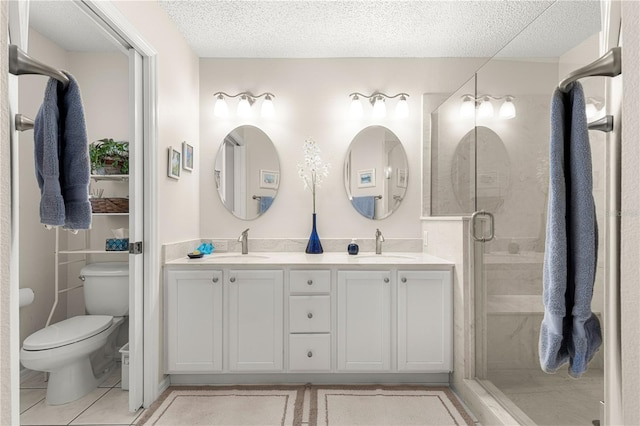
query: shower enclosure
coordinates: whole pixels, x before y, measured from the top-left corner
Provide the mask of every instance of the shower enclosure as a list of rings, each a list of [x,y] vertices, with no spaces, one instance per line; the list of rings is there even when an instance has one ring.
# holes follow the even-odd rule
[[[550,99],[557,82],[572,71],[600,57],[597,33],[585,34],[564,50],[533,56],[522,41],[540,29],[535,22],[490,60],[467,82],[431,113],[430,149],[431,155],[431,216],[474,216],[469,227],[473,237],[473,298],[475,317],[475,379],[490,393],[522,424],[556,425],[589,424],[602,418],[600,401],[604,400],[604,350],[600,350],[590,364],[587,372],[578,380],[570,378],[565,367],[553,375],[542,373],[538,356],[538,338],[543,315],[542,282],[548,190]],[[603,241],[605,202],[605,137],[601,132],[589,131],[593,165],[594,196],[600,232],[599,240]],[[604,80],[600,79],[582,80],[587,100],[589,122],[604,115]],[[603,323],[604,288],[603,243],[599,248],[597,270],[592,309]]]

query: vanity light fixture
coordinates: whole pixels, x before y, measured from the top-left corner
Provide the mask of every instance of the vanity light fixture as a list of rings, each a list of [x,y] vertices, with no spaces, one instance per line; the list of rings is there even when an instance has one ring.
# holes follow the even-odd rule
[[[362,105],[360,101],[360,97],[367,98],[373,106],[373,110],[372,114],[373,118],[384,118],[386,115],[386,100],[400,97],[395,109],[395,118],[404,118],[408,116],[408,105],[407,98],[409,95],[405,93],[399,93],[392,96],[379,92],[375,92],[369,96],[358,92],[354,92],[349,95],[352,99],[350,110],[350,118],[358,118],[362,117]]]
[[[491,100],[504,100],[499,110],[498,116],[503,119],[511,119],[516,117],[516,109],[513,101],[515,97],[511,95],[499,96],[488,95],[484,94],[477,97],[469,94],[462,95],[462,102],[459,113],[461,118],[470,118],[474,116],[476,106],[478,109],[478,117],[489,118],[494,117],[494,107]]]
[[[214,115],[218,117],[224,117],[228,116],[228,107],[225,98],[232,98],[241,97],[237,107],[237,115],[241,117],[246,117],[250,115],[252,106],[258,98],[264,97],[261,109],[261,115],[266,118],[270,118],[275,115],[275,111],[273,103],[274,94],[267,92],[258,95],[254,95],[250,92],[242,92],[234,95],[230,95],[224,92],[217,92],[213,94],[216,98],[216,102],[214,108]]]

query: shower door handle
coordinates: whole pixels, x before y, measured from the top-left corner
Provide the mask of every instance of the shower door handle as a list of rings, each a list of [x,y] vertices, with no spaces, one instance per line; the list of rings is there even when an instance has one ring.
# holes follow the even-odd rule
[[[475,241],[482,242],[487,242],[493,240],[495,236],[494,227],[494,217],[491,213],[481,210],[482,211],[477,211],[472,214],[471,220],[471,224],[472,230],[471,228],[472,236]],[[484,233],[479,237],[476,233],[476,220],[478,216],[484,216],[488,217],[489,221],[489,228],[490,232],[488,236],[485,236]]]

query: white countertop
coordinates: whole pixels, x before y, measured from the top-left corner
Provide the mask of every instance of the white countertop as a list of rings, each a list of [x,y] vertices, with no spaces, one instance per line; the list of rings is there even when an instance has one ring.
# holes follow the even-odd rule
[[[406,266],[412,265],[417,266],[439,266],[452,267],[453,263],[443,259],[423,253],[407,252],[390,252],[377,255],[372,252],[362,252],[357,255],[350,255],[346,253],[334,252],[328,252],[321,254],[310,254],[295,252],[255,252],[244,255],[236,253],[215,252],[198,259],[191,259],[186,256],[165,263],[167,265],[194,266],[223,265],[281,265],[340,266],[395,266],[399,265]]]

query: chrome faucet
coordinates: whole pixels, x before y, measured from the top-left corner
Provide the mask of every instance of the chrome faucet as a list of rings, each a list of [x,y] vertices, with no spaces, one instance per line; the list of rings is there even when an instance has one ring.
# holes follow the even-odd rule
[[[380,230],[378,229],[376,229],[375,239],[376,241],[376,254],[381,254],[382,247],[382,243],[385,240]]]
[[[237,241],[242,243],[242,254],[248,254],[248,234],[249,228],[246,228],[241,234]]]

